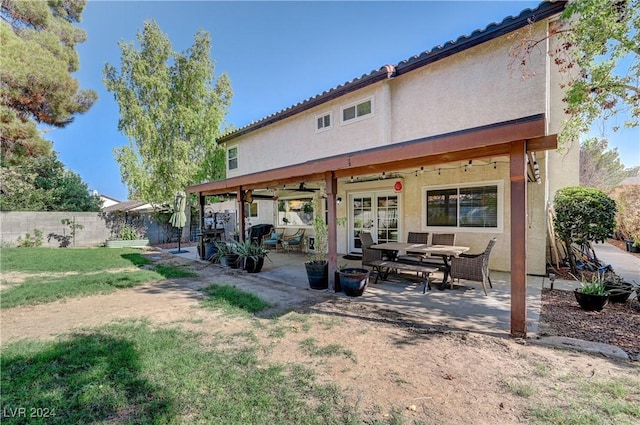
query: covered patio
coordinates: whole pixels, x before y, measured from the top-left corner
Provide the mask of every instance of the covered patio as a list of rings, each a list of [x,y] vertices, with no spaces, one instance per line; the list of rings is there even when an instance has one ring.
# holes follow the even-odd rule
[[[527,290],[528,277],[526,273],[528,158],[536,152],[557,148],[557,135],[546,135],[546,117],[542,114],[524,118],[386,146],[306,162],[289,166],[188,187],[187,192],[198,194],[201,216],[203,218],[205,196],[234,194],[238,202],[238,212],[240,217],[244,216],[246,193],[308,182],[321,182],[326,192],[326,198],[329,250],[328,255],[330,288],[335,288],[334,272],[343,261],[338,258],[337,239],[336,193],[339,179],[346,180],[354,177],[394,172],[398,170],[424,167],[460,161],[469,161],[487,158],[503,157],[508,159],[511,221],[505,225],[510,225],[510,278],[503,281],[510,301],[510,331],[513,336],[526,337],[527,331]],[[490,303],[496,300],[498,292],[494,291],[489,298],[482,301],[478,295],[473,295],[473,304]],[[298,256],[298,263],[290,267],[299,267],[304,270],[304,256]],[[472,311],[471,305],[461,306],[462,311]],[[442,302],[453,302],[452,297],[446,297],[446,291]],[[240,220],[240,234],[244,234],[244,223]],[[432,292],[430,296],[435,299],[440,297]],[[367,296],[375,296],[374,290]],[[268,273],[267,267],[262,273]],[[397,287],[386,295],[393,293]]]

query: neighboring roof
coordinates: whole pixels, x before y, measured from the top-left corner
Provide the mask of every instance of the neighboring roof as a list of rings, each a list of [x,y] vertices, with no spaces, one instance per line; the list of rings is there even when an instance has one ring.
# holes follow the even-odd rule
[[[102,198],[118,203],[122,202],[121,201],[112,197],[102,194],[100,194],[99,197]]]
[[[529,24],[557,14],[563,11],[568,1],[544,1],[535,9],[525,9],[516,17],[511,16],[507,17],[500,23],[492,23],[484,29],[479,29],[466,36],[461,36],[456,40],[447,41],[444,45],[435,47],[418,55],[403,61],[394,66],[386,65],[345,83],[296,104],[224,135],[217,140],[218,143],[223,143],[243,135],[274,123],[349,93],[383,80],[399,76],[485,42],[512,32]]]
[[[137,212],[149,211],[153,209],[151,205],[147,203],[138,201],[125,201],[103,208],[102,211],[105,212],[114,212],[119,211],[126,212],[139,211]]]

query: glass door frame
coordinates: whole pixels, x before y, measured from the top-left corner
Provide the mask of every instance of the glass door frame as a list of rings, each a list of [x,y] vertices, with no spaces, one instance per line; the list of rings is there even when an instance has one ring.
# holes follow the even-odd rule
[[[378,197],[397,196],[397,241],[401,241],[403,223],[402,216],[402,193],[395,192],[393,189],[381,189],[379,190],[356,191],[347,193],[348,204],[347,206],[348,210],[347,249],[348,253],[361,253],[361,248],[356,246],[356,238],[354,234],[355,230],[354,224],[354,198],[371,198],[371,209],[372,223],[370,229],[374,242],[378,242],[379,224],[381,218],[379,214],[378,201]]]

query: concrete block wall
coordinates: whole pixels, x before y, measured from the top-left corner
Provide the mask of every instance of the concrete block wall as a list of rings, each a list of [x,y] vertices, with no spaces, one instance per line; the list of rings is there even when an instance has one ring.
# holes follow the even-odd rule
[[[61,224],[62,219],[68,219],[84,227],[76,231],[76,235],[70,246],[98,246],[104,244],[110,233],[103,220],[97,212],[24,212],[0,212],[0,241],[2,247],[16,246],[16,241],[20,236],[23,240],[28,232],[33,239],[35,228],[42,231],[43,242],[42,247],[58,247],[60,242],[53,238],[48,241],[48,234],[70,235],[70,226]]]

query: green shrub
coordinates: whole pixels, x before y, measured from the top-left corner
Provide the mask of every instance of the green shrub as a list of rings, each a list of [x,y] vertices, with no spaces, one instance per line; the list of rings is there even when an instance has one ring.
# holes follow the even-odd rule
[[[602,242],[613,235],[615,228],[616,204],[610,197],[600,190],[594,188],[576,187],[567,187],[558,191],[555,196],[554,203],[555,215],[553,223],[556,234],[563,240],[567,248],[571,270],[576,271],[575,258],[571,248],[571,244],[584,245],[589,245],[593,242]]]
[[[16,240],[17,247],[25,248],[34,247],[38,247],[42,246],[43,240],[43,234],[42,230],[34,229],[34,234],[33,239],[30,233],[26,233],[23,240],[22,237],[18,237],[17,242]]]

